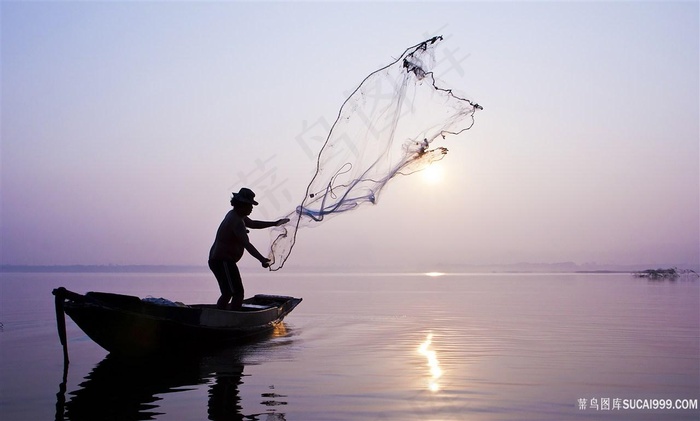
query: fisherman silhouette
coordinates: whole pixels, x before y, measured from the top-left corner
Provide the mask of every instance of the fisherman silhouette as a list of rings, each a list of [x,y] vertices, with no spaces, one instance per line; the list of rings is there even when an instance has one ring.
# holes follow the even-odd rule
[[[241,188],[238,193],[233,193],[230,202],[233,209],[228,212],[218,228],[215,239],[210,251],[208,264],[219,284],[221,295],[217,302],[217,307],[221,309],[236,310],[240,309],[244,298],[244,289],[237,263],[242,257],[244,250],[260,261],[264,269],[270,265],[270,260],[262,255],[249,241],[247,228],[260,229],[283,225],[290,220],[285,218],[274,221],[257,221],[249,218],[254,206],[259,204],[254,199],[256,194],[248,188]]]

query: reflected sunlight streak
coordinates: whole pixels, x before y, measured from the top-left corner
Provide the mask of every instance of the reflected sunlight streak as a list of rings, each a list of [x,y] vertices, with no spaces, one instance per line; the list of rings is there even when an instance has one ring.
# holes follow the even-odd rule
[[[438,277],[443,276],[446,274],[442,272],[426,272],[425,275],[429,277]]]
[[[436,353],[436,351],[429,349],[432,342],[432,333],[429,333],[425,341],[418,347],[418,352],[422,355],[426,357],[428,366],[429,366],[431,378],[430,378],[428,387],[430,391],[435,392],[439,391],[440,387],[437,381],[442,376],[443,372],[439,365]]]
[[[288,335],[287,327],[285,323],[281,322],[273,326],[272,337],[275,338],[284,337]]]

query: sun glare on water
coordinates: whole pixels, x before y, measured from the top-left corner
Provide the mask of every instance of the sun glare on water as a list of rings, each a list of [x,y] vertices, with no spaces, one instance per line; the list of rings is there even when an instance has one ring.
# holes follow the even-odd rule
[[[440,389],[438,382],[443,373],[439,365],[436,352],[431,349],[432,339],[433,335],[429,333],[426,338],[426,340],[418,347],[418,353],[422,355],[426,358],[430,374],[428,385],[428,389],[433,392],[439,391]]]
[[[427,272],[423,275],[425,275],[429,277],[438,277],[445,276],[446,274],[442,272],[438,272],[432,271],[434,272]]]

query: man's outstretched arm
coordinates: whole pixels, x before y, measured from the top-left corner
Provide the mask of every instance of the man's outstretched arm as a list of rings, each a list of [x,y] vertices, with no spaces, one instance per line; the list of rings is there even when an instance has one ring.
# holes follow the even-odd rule
[[[253,229],[261,229],[273,227],[282,225],[290,221],[288,218],[283,218],[276,221],[263,221],[253,220],[248,217],[245,217],[244,220],[246,227]]]

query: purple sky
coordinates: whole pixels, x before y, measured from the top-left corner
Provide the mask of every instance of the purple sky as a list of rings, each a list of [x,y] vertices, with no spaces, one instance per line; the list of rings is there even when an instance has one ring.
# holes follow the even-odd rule
[[[699,81],[699,7],[697,2],[392,3],[112,2],[2,2],[1,257],[2,264],[204,264],[217,226],[227,210],[230,193],[245,185],[256,190],[261,204],[252,216],[268,220],[289,213],[301,200],[314,167],[313,156],[347,93],[372,71],[392,61],[407,47],[438,33],[445,37],[434,72],[442,81],[484,106],[472,130],[448,140],[449,155],[438,163],[443,176],[430,184],[420,174],[393,180],[378,205],[337,217],[317,228],[301,232],[289,265],[382,264],[396,267],[418,260],[426,265],[569,261],[607,264],[700,263]],[[254,243],[263,251],[270,241],[267,232],[253,232]]]

